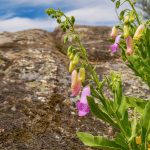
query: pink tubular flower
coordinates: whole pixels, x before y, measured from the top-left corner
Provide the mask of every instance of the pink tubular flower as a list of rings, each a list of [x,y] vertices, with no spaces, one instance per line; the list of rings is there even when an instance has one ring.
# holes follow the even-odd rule
[[[72,74],[71,75],[71,94],[72,92],[71,96],[77,96],[79,94],[81,87],[81,82],[79,78],[79,76],[77,72],[77,70],[73,70]]]
[[[131,55],[133,52],[133,40],[131,36],[129,36],[126,40],[127,49],[126,53],[128,54],[126,55]]]
[[[121,35],[118,35],[115,40],[115,43],[114,44],[110,46],[112,53],[115,53],[119,48],[119,46]]]
[[[81,99],[78,101],[76,105],[78,110],[78,114],[79,116],[83,116],[87,115],[90,111],[90,108],[87,101],[87,96],[90,96],[90,88],[91,87],[88,86],[84,87],[81,95]]]

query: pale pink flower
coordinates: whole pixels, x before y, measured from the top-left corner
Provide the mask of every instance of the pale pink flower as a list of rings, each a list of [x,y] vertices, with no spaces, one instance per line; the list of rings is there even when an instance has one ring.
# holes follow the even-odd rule
[[[71,96],[77,96],[79,93],[81,89],[81,81],[78,74],[77,70],[73,70],[72,74],[71,75]]]
[[[126,55],[131,55],[133,52],[133,40],[131,36],[129,36],[126,40],[127,49],[126,53],[128,54]]]

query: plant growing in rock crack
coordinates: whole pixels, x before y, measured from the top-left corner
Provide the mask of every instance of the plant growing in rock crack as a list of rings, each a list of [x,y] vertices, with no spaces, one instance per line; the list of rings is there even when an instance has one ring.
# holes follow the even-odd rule
[[[146,150],[150,149],[150,118],[149,114],[150,110],[150,101],[134,97],[128,97],[123,93],[121,75],[117,73],[110,73],[110,75],[105,77],[101,82],[95,70],[88,60],[87,54],[86,50],[82,44],[78,33],[76,32],[74,27],[75,19],[73,16],[69,17],[64,14],[61,10],[55,10],[51,8],[46,10],[46,13],[56,19],[60,26],[66,34],[64,38],[64,44],[70,39],[72,39],[72,45],[68,47],[67,54],[70,60],[69,71],[71,74],[71,88],[72,96],[77,96],[82,88],[81,97],[77,103],[78,115],[83,116],[87,115],[90,111],[98,118],[104,121],[112,126],[118,130],[117,134],[112,139],[101,136],[94,136],[90,134],[81,132],[77,132],[77,134],[80,139],[85,145],[98,148],[114,150]],[[132,10],[128,9],[122,10],[119,15],[120,24],[112,28],[111,38],[114,39],[114,44],[110,46],[113,53],[120,49],[122,53],[122,58],[124,61],[135,73],[138,76],[150,86],[150,67],[150,28],[149,30],[150,20],[143,22],[139,18],[139,17],[134,7],[135,3],[130,0],[112,0],[116,5],[116,9],[117,9],[126,2],[130,4]]]

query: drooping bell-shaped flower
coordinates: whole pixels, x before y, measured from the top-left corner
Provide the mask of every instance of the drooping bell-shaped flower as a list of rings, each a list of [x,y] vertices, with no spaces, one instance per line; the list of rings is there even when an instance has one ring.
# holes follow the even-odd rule
[[[90,108],[87,101],[87,96],[90,96],[90,88],[91,87],[88,86],[84,87],[81,95],[81,99],[78,101],[76,105],[78,110],[78,114],[79,116],[83,116],[87,115],[90,111]]]
[[[126,52],[128,56],[129,55],[133,54],[133,40],[131,36],[129,36],[126,40],[127,50]]]
[[[110,33],[111,38],[115,39],[118,33],[118,31],[116,27],[115,26],[112,28],[111,35]]]
[[[71,96],[77,96],[79,93],[81,89],[81,79],[80,81],[79,76],[77,70],[73,70],[72,74],[71,75]]]
[[[144,29],[145,29],[145,25],[143,24],[139,25],[139,26],[136,31],[134,35],[133,40],[138,40],[142,37]]]
[[[114,44],[110,46],[110,48],[112,52],[113,53],[114,53],[119,49],[119,45],[121,37],[121,35],[118,35],[115,40],[115,43]]]

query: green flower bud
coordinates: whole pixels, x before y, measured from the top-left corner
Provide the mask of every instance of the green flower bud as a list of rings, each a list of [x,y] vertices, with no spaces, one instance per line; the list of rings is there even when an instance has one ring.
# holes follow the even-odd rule
[[[73,36],[74,40],[79,40],[79,36],[77,35],[75,35]]]
[[[61,24],[59,23],[61,23],[61,19],[59,18],[57,18],[57,23]]]
[[[83,67],[79,69],[79,77],[82,83],[83,82],[85,81],[85,67],[84,69]]]
[[[69,72],[72,72],[74,70],[75,66],[72,61],[71,61],[69,65]]]
[[[68,36],[67,34],[64,38],[64,42],[65,44],[68,40]]]
[[[128,15],[127,14],[124,18],[124,23],[127,24],[129,23],[130,16]]]
[[[74,58],[74,54],[72,52],[69,57],[70,60],[73,60]]]
[[[66,32],[66,27],[64,27],[63,30],[63,32]]]
[[[129,22],[134,22],[135,18],[135,16],[134,11],[131,11],[130,13]]]
[[[67,52],[67,56],[69,57],[71,55],[72,51],[72,46],[69,46]]]
[[[129,30],[129,26],[128,25],[124,25],[124,30],[123,28],[124,32],[124,38],[126,39],[130,34]]]
[[[71,16],[71,21],[73,25],[75,22],[75,17],[73,16]]]
[[[73,59],[73,61],[72,61],[74,65],[77,65],[79,61],[80,57],[79,53],[76,53],[76,54]]]

